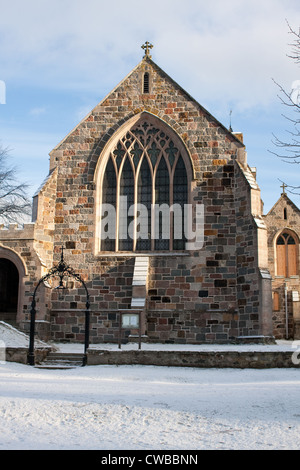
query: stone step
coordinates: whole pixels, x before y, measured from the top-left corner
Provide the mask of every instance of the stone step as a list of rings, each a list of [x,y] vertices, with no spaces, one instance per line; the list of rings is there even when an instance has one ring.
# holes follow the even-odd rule
[[[79,353],[70,353],[54,352],[50,352],[46,358],[42,363],[35,366],[36,368],[45,369],[70,369],[83,366],[83,354]]]
[[[82,353],[78,353],[56,352],[50,352],[47,357],[47,358],[52,359],[58,359],[62,358],[69,359],[75,359],[79,360],[83,355],[83,351]]]
[[[79,367],[79,365],[66,365],[58,363],[52,364],[43,363],[41,364],[36,364],[34,367],[38,369],[55,370],[66,370],[73,369],[77,367]]]

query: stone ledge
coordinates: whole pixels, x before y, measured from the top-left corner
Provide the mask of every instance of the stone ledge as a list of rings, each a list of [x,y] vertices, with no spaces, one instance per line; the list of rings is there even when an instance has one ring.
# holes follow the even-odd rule
[[[275,338],[272,336],[254,335],[256,336],[240,336],[236,338],[236,343],[239,344],[276,344]]]
[[[5,350],[5,357],[7,362],[15,362],[23,364],[28,364],[28,358],[27,360],[28,352],[28,348],[12,347],[6,347]],[[34,352],[35,356],[35,361],[38,363],[43,362],[49,353],[52,349],[51,347],[45,347],[41,348],[36,348]]]
[[[224,368],[253,368],[257,369],[274,368],[289,368],[294,367],[299,368],[300,364],[295,364],[292,360],[293,351],[257,351],[253,352],[249,351],[211,351],[207,352],[181,351],[155,351],[135,350],[127,351],[121,350],[117,351],[99,350],[88,349],[87,354],[87,365],[146,365],[176,367]]]

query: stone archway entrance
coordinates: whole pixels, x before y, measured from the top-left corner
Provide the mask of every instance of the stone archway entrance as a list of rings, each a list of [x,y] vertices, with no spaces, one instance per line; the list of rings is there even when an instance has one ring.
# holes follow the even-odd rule
[[[10,260],[6,258],[0,258],[0,320],[15,324],[18,311],[19,289],[19,273],[17,268],[14,263]]]

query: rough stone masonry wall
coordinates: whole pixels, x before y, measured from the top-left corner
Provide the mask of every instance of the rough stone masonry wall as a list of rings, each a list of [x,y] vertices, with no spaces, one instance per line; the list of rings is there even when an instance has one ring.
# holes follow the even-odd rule
[[[57,168],[54,171],[50,173],[46,181],[38,194],[34,199],[33,205],[35,214],[33,214],[33,219],[35,222],[35,248],[42,260],[47,270],[51,269],[53,261],[54,233],[55,226],[54,221],[56,207],[57,173]]]
[[[18,270],[19,274],[19,297],[18,310],[16,316],[17,325],[24,330],[28,332],[30,315],[30,308],[33,292],[36,285],[41,276],[45,274],[45,267],[40,257],[35,248],[36,237],[34,224],[26,224],[21,228],[16,225],[12,225],[7,229],[0,229],[0,257],[8,258],[14,263]],[[49,338],[49,328],[45,327],[45,322],[49,322],[49,301],[48,292],[43,289],[38,292],[38,297],[41,307],[37,314],[37,320],[41,320],[44,322],[37,325],[37,329],[41,328],[44,339]]]
[[[134,265],[134,258],[130,257],[112,257],[114,258],[101,259],[101,263],[96,261],[91,277],[93,279],[87,282],[90,298],[91,307],[90,308],[90,339],[92,343],[107,342],[118,342],[119,326],[119,309],[126,310],[130,308],[132,293],[132,281]],[[77,289],[73,288],[66,292],[63,300],[59,301],[59,295],[56,291],[52,295],[52,302],[51,329],[52,339],[58,341],[62,340],[83,342],[85,330],[85,309],[86,295],[85,291],[82,287]],[[72,261],[74,257],[70,257],[66,249],[66,260]],[[130,332],[126,332],[127,337]]]
[[[246,304],[244,300],[246,294],[240,289],[239,304],[236,298],[236,258],[235,254],[236,232],[235,211],[237,207],[241,219],[243,200],[236,206],[234,191],[236,185],[234,163],[237,151],[244,147],[232,135],[157,67],[151,60],[145,60],[51,152],[51,168],[57,167],[57,179],[54,240],[54,260],[58,262],[62,243],[66,246],[66,258],[75,270],[81,274],[92,293],[92,310],[91,333],[94,341],[112,340],[116,338],[116,329],[118,324],[117,309],[130,307],[133,258],[101,256],[95,248],[95,191],[97,183],[94,179],[95,170],[102,151],[109,140],[121,126],[140,113],[147,112],[168,124],[185,144],[190,154],[195,174],[192,190],[192,200],[205,205],[205,248],[182,257],[168,256],[151,259],[148,302],[147,307],[148,335],[151,340],[182,342],[227,341],[239,334],[239,308],[245,316],[243,331],[255,331],[257,321],[255,272],[239,272],[239,279],[251,275],[251,282],[246,280],[247,287],[253,282]],[[78,320],[76,311],[84,309],[84,293],[81,289],[71,293],[65,303],[53,297],[52,314],[52,333],[54,338],[78,340],[82,339],[82,314]],[[246,256],[244,245],[247,237],[253,236],[254,227],[240,228],[240,256]],[[142,77],[145,70],[149,71],[151,76],[151,87],[149,95],[142,94]],[[241,192],[246,184],[245,180],[239,179]]]
[[[228,163],[219,159],[213,161],[212,171],[205,172],[205,176],[197,185],[196,199],[202,202],[205,208],[204,243],[203,249],[189,254],[190,256],[169,258],[158,257],[151,260],[152,273],[149,280],[148,305],[148,335],[153,340],[195,343],[200,342],[224,342],[232,340],[239,334],[236,295],[235,216],[234,187],[235,182],[234,167],[234,162]]]
[[[251,211],[251,198],[250,187],[244,184],[245,177],[241,170],[237,168],[237,172],[235,192],[236,212],[236,258],[237,306],[239,314],[239,333],[241,336],[256,335],[262,335],[259,315],[260,311],[260,295],[259,286],[260,276],[258,268],[258,243],[254,220]]]
[[[16,225],[12,225],[7,229],[0,230],[0,243],[4,249],[11,249],[19,259],[11,259],[17,266],[23,262],[25,267],[24,271],[19,269],[20,286],[19,293],[19,305],[16,320],[19,327],[25,331],[29,331],[30,313],[33,292],[40,278],[45,275],[52,266],[53,260],[53,246],[54,218],[56,191],[56,170],[50,174],[35,200],[34,208],[37,219],[36,223],[26,224],[22,227]],[[36,319],[37,319],[36,329],[38,334],[46,340],[49,338],[50,331],[49,327],[50,323],[50,291],[42,286],[37,293],[38,306]]]

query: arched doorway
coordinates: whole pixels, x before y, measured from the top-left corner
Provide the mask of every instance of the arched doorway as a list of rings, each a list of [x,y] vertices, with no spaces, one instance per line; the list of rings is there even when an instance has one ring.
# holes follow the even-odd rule
[[[0,320],[15,323],[18,311],[19,281],[19,273],[17,268],[14,263],[10,260],[6,258],[0,258]]]

